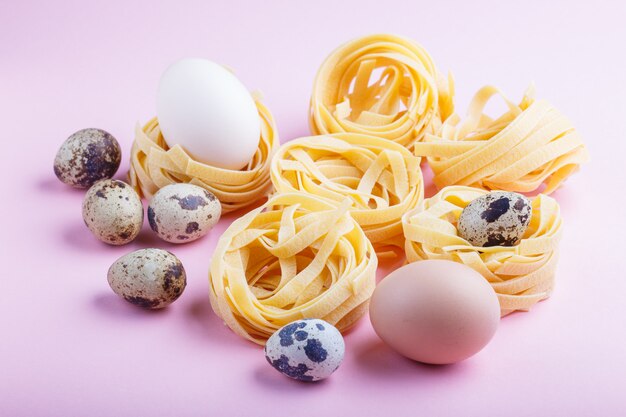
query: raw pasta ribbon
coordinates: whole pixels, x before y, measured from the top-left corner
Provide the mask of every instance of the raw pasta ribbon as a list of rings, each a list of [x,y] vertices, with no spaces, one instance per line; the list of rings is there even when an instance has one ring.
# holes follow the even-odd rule
[[[354,219],[349,215],[350,199],[339,205],[318,197],[301,193],[286,193],[272,196],[266,204],[234,221],[221,237],[213,255],[210,272],[210,299],[213,310],[237,334],[261,345],[277,329],[295,320],[305,318],[319,318],[327,321],[343,331],[364,314],[375,285],[377,258],[372,245]]]
[[[456,114],[447,119],[437,135],[427,134],[424,142],[415,145],[415,154],[427,157],[434,174],[434,183],[440,188],[450,185],[464,185],[493,190],[502,190],[522,192],[533,192],[545,184],[544,194],[549,194],[558,188],[567,177],[578,169],[580,164],[588,160],[586,147],[568,119],[545,100],[534,100],[534,89],[530,87],[519,104],[515,104],[509,100],[496,88],[487,86],[477,92],[470,105],[467,118],[463,121]],[[501,95],[509,110],[494,120],[484,113],[485,106],[494,95]]]
[[[149,198],[163,186],[174,183],[191,183],[202,187],[213,193],[221,201],[223,213],[229,212],[251,204],[266,196],[271,190],[269,169],[271,159],[279,145],[277,130],[272,115],[256,96],[255,100],[261,121],[261,135],[257,151],[246,167],[239,170],[224,169],[194,161],[179,144],[168,148],[159,128],[158,120],[154,118],[142,128],[138,125],[136,129],[135,138],[131,151],[131,164],[129,175],[131,183],[144,197]]]
[[[561,235],[562,223],[558,202],[542,193],[532,200],[532,214],[530,224],[523,238],[517,246],[475,247],[457,234],[457,221],[464,207],[476,198],[489,192],[481,189],[461,186],[451,186],[444,188],[432,198],[426,199],[415,209],[406,213],[402,219],[406,242],[407,261],[412,262],[429,259],[444,259],[466,264],[483,275],[490,283],[498,295],[503,316],[517,310],[527,310],[536,303],[549,297],[554,285],[554,279],[558,256],[558,245]]]
[[[394,141],[408,148],[421,139],[426,132],[436,130],[453,111],[453,81],[451,76],[445,77],[438,73],[431,57],[425,49],[411,40],[394,35],[378,34],[355,39],[339,47],[328,56],[318,71],[314,84],[310,108],[310,123],[313,134],[349,132],[367,134]]]
[[[340,204],[348,198],[351,202],[350,213],[363,229],[379,255],[392,252],[393,246],[401,248],[405,245],[402,231],[401,218],[404,213],[418,204],[423,199],[423,182],[420,166],[420,159],[412,155],[410,151],[400,145],[390,141],[366,135],[350,133],[335,134],[307,137],[293,140],[281,146],[273,159],[271,167],[271,179],[277,192],[302,192],[331,200],[336,204]]]

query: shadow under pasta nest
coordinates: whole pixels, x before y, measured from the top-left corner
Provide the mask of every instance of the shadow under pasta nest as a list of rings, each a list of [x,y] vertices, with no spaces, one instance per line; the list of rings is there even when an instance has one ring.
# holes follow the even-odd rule
[[[208,294],[199,293],[193,295],[193,299],[185,305],[183,313],[187,318],[186,322],[187,330],[196,336],[210,343],[236,344],[253,349],[261,349],[258,345],[244,340],[231,331],[213,311],[210,304]]]
[[[245,207],[243,207],[234,211],[222,214],[219,221],[210,232],[211,238],[217,241],[236,219],[237,220],[245,215],[251,211],[256,209],[263,205],[267,201],[267,197],[263,197],[265,198],[260,199]]]

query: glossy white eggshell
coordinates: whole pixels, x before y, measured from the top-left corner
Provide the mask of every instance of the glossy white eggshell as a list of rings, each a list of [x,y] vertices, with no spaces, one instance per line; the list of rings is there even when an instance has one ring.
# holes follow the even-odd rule
[[[244,85],[230,72],[220,65],[205,59],[184,59],[174,63],[163,74],[159,84],[157,95],[157,117],[165,140],[169,147],[179,144],[197,161],[221,168],[236,170],[243,168],[250,161],[257,150],[260,138],[260,119],[254,100]]]

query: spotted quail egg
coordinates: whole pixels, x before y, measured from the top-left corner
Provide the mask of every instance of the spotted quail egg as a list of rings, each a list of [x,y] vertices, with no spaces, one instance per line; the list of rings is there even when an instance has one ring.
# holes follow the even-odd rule
[[[119,168],[121,159],[121,149],[116,139],[109,133],[101,129],[89,128],[74,133],[62,144],[56,155],[54,163],[54,172],[58,179],[64,183],[76,188],[89,188],[99,180],[111,178]]]
[[[114,262],[108,271],[107,277],[109,285],[116,294],[133,304],[148,309],[157,309],[165,307],[179,298],[186,286],[186,274],[182,264],[178,258],[171,253],[161,249],[149,248],[135,251],[125,255]]]
[[[458,221],[458,230],[460,235],[474,246],[488,247],[495,246],[515,246],[523,236],[529,225],[532,212],[531,201],[526,197],[520,194],[512,192],[494,191],[479,197],[470,202],[463,210]]]
[[[339,366],[343,359],[345,351],[345,344],[341,333],[332,325],[320,319],[303,319],[291,323],[279,329],[268,339],[265,348],[265,355],[268,362],[279,372],[291,378],[302,381],[317,381],[329,377]]]
[[[173,243],[184,243],[193,241],[207,234],[219,220],[221,215],[221,204],[213,194],[203,188],[190,184],[180,183],[168,185],[162,188],[155,194],[150,202],[147,213],[150,226],[163,240]]]
[[[143,221],[143,208],[142,203],[137,193],[130,185],[118,180],[102,180],[93,185],[87,192],[84,198],[82,207],[83,219],[88,228],[99,240],[112,245],[123,245],[132,241],[139,234]]]

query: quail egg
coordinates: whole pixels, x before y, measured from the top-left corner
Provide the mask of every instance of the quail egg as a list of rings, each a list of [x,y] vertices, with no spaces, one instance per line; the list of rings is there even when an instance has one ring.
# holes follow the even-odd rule
[[[64,183],[76,188],[90,188],[96,181],[112,178],[120,166],[121,156],[121,150],[118,142],[111,134],[101,129],[89,128],[74,133],[62,144],[56,155],[54,163],[54,172],[58,179]]]
[[[512,192],[494,191],[479,197],[470,202],[463,210],[458,221],[458,230],[460,235],[474,246],[486,247],[497,246],[515,246],[523,236],[529,225],[532,212],[531,201],[526,197],[520,194]]]
[[[143,208],[142,203],[137,193],[130,185],[118,180],[102,180],[93,185],[87,192],[84,198],[82,208],[83,220],[92,233],[100,240],[111,245],[123,245],[132,241],[139,234],[143,221]]]
[[[168,185],[160,189],[153,197],[149,205],[147,213],[150,226],[163,240],[173,243],[184,243],[193,241],[207,234],[219,220],[221,215],[221,204],[213,194],[203,188],[192,184],[180,183]]]
[[[165,307],[175,301],[182,293],[186,285],[186,274],[183,266],[179,259],[171,253],[162,249],[148,248],[132,252],[116,260],[108,270],[107,278],[110,286],[115,293],[129,302],[140,307],[151,309],[157,309]]]
[[[268,339],[265,348],[265,355],[268,362],[279,372],[291,378],[302,381],[317,381],[329,377],[339,366],[343,359],[345,351],[345,344],[341,333],[332,325],[320,319],[303,319],[291,323],[279,329]]]

